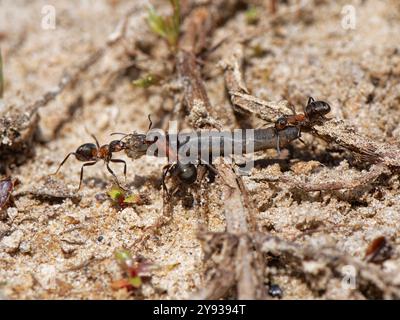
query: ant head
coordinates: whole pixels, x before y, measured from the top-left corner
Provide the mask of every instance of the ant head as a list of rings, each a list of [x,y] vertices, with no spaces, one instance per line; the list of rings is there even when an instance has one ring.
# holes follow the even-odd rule
[[[275,123],[275,127],[277,130],[281,130],[285,129],[288,124],[286,117],[281,117],[277,119]]]
[[[126,145],[124,141],[120,140],[114,140],[110,142],[109,147],[110,152],[118,152],[123,150],[126,149]]]
[[[97,148],[98,149],[96,145],[92,143],[87,143],[85,144],[84,144],[79,147],[78,148],[75,153],[76,158],[81,161],[88,161],[93,160],[96,156],[97,152]]]

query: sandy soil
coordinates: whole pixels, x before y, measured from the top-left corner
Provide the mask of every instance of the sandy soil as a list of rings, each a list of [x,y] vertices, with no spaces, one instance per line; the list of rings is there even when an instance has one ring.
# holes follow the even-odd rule
[[[203,274],[202,249],[197,238],[198,226],[206,224],[211,231],[225,231],[224,216],[217,182],[196,184],[187,191],[195,197],[194,205],[189,208],[179,199],[174,200],[172,221],[168,222],[141,247],[131,247],[163,213],[161,182],[162,160],[147,157],[134,161],[121,154],[128,164],[127,185],[132,192],[140,192],[148,197],[148,203],[118,210],[104,194],[113,182],[102,163],[86,168],[83,188],[76,194],[81,163],[71,158],[56,176],[49,176],[67,154],[91,139],[89,132],[95,134],[101,143],[110,142],[110,132],[147,131],[147,114],[152,114],[156,125],[163,126],[179,100],[179,94],[173,99],[167,86],[145,89],[133,87],[130,82],[141,72],[126,67],[134,60],[153,71],[168,69],[167,46],[147,29],[145,1],[136,1],[137,9],[130,20],[126,40],[112,48],[71,87],[40,111],[40,143],[35,143],[34,156],[18,166],[11,166],[11,176],[21,181],[15,189],[15,204],[0,216],[0,297],[14,299],[66,299],[154,298],[177,299],[187,298],[202,286]],[[331,117],[346,119],[361,132],[378,141],[398,142],[400,137],[400,50],[398,39],[400,32],[400,7],[397,1],[308,1],[299,14],[283,17],[268,30],[248,43],[245,50],[245,80],[253,95],[270,100],[286,99],[297,106],[299,112],[309,96],[328,101],[332,107]],[[305,145],[297,141],[278,161],[274,150],[259,154],[251,176],[243,178],[258,211],[258,223],[265,230],[284,239],[319,246],[334,246],[344,253],[363,259],[368,245],[377,236],[386,236],[393,248],[392,257],[379,266],[386,272],[400,272],[399,232],[400,212],[399,181],[397,174],[386,176],[373,183],[350,190],[315,192],[307,193],[290,189],[283,183],[258,182],[251,178],[261,174],[287,172],[312,182],[356,179],[368,166],[349,152],[304,134]],[[61,75],[103,45],[121,17],[132,5],[132,1],[56,1],[57,25],[56,30],[42,30],[41,23],[43,1],[5,1],[0,2],[0,43],[2,48],[6,83],[4,100],[7,104],[33,101],[57,83]],[[209,56],[204,69],[208,91],[212,104],[221,108],[232,108],[225,94],[223,71],[216,65],[227,53],[230,41],[248,27],[244,10],[239,12],[216,32],[214,42],[228,35],[228,41]],[[114,251],[123,247],[144,256],[159,266],[148,283],[136,294],[111,289],[112,281],[122,278],[122,272],[113,256]],[[327,291],[318,294],[296,277],[278,273],[273,280],[282,287],[285,299],[332,298],[364,299],[360,293],[341,290],[338,282],[330,282]],[[356,29],[343,30],[341,9],[351,3],[356,9]],[[33,195],[44,188],[53,191],[57,189],[72,193],[68,199],[47,199]],[[149,43],[157,44],[151,49],[154,61],[137,49],[139,41],[144,48]],[[117,174],[123,181],[122,166],[114,165]],[[223,120],[227,127],[234,128],[237,123]],[[154,3],[168,11],[168,6],[160,1]],[[171,86],[174,79],[167,79]]]

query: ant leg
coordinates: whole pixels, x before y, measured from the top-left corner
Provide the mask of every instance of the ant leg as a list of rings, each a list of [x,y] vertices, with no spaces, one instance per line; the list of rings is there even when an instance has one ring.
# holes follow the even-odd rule
[[[109,164],[110,163],[106,162],[106,166],[108,171],[111,173],[115,180],[118,186],[120,187],[120,184],[117,177],[113,171],[109,166]]]
[[[205,166],[208,170],[212,172],[217,176],[219,175],[218,171],[215,167],[215,166],[207,162],[202,162],[201,159],[199,165],[201,165]]]
[[[299,132],[298,137],[297,137],[299,141],[303,143],[303,144],[307,146],[307,145],[304,140],[301,139],[301,130],[299,130]]]
[[[79,185],[78,190],[80,190],[82,181],[83,179],[83,170],[85,166],[91,166],[97,163],[97,161],[94,162],[84,163],[81,168],[80,178],[80,182]]]
[[[298,140],[303,143],[303,144],[307,146],[306,142],[299,137]]]
[[[167,175],[171,170],[174,166],[174,165],[169,164],[163,167],[162,183],[163,189],[167,194],[169,198],[169,194],[170,195],[167,187],[165,181]]]
[[[307,105],[308,105],[313,102],[315,101],[313,97],[310,96],[308,100]]]
[[[219,176],[222,181],[228,186],[231,188],[233,188],[225,179],[223,175],[221,175],[212,163],[209,163],[200,159],[199,165],[201,165],[203,166],[213,173],[217,176]]]
[[[110,159],[111,162],[116,163],[123,163],[124,165],[124,174],[125,180],[126,182],[126,177],[127,165],[125,161],[121,159]]]
[[[295,109],[294,105],[290,105],[289,108],[292,112],[293,115],[296,115],[297,114]]]
[[[75,155],[76,157],[76,153],[74,152],[72,152],[68,154],[61,163],[55,173],[51,174],[54,175],[56,175],[60,169],[61,167],[71,155]]]
[[[148,132],[152,127],[153,123],[151,119],[151,115],[149,113],[148,116],[149,123]]]

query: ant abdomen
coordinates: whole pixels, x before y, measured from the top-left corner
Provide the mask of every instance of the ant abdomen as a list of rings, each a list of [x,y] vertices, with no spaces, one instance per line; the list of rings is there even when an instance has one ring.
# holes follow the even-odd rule
[[[331,111],[331,107],[330,106],[327,102],[323,101],[316,101],[312,98],[310,98],[308,103],[305,109],[305,112],[309,119],[313,119],[316,117],[323,117]]]
[[[191,184],[195,182],[197,178],[197,169],[195,165],[190,163],[186,164],[178,163],[175,167],[175,173],[181,181],[187,184]]]
[[[76,158],[80,161],[91,161],[96,159],[97,151],[97,147],[95,144],[91,143],[87,143],[85,144],[84,144],[79,147],[78,148],[75,153]]]

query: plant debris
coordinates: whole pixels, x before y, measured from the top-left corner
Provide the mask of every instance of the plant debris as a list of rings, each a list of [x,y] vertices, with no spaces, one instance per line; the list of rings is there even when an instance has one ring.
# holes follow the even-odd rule
[[[12,192],[14,187],[14,183],[12,181],[11,177],[7,177],[7,178],[0,180],[0,212],[8,205],[13,202]]]
[[[371,241],[366,250],[365,257],[366,261],[374,263],[380,263],[390,258],[392,253],[393,248],[392,247],[384,236],[380,236]]]
[[[112,201],[114,205],[118,207],[119,209],[123,209],[133,205],[140,205],[149,204],[149,199],[143,194],[134,193],[130,194],[128,193],[120,187],[116,185],[113,185],[107,192],[108,195]]]
[[[125,289],[129,291],[140,289],[144,281],[148,281],[151,279],[151,275],[152,263],[148,261],[142,257],[137,257],[133,258],[130,252],[126,250],[119,250],[115,252],[115,258],[117,262],[125,275],[123,279],[113,281],[111,285],[112,289],[117,290],[121,289]]]

